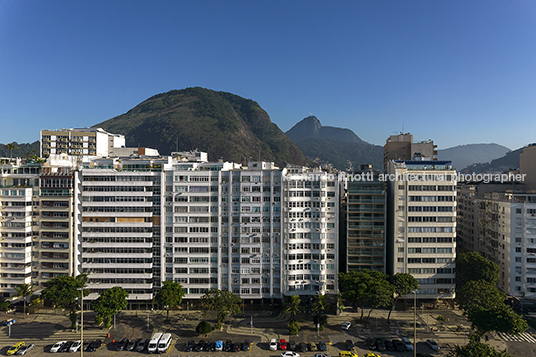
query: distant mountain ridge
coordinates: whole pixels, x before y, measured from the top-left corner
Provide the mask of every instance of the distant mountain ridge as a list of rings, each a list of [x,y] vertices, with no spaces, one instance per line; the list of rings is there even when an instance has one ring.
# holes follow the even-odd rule
[[[286,132],[287,136],[293,140],[307,157],[314,161],[317,157],[323,164],[329,163],[339,170],[348,170],[350,169],[359,170],[361,164],[372,164],[374,168],[382,170],[383,166],[383,146],[369,144],[361,139],[350,129],[326,126],[322,126],[321,122],[314,116],[309,116],[299,122]]]
[[[125,135],[127,146],[143,146],[157,148],[161,154],[168,155],[173,151],[187,151],[197,149],[207,152],[211,161],[223,160],[242,163],[253,160],[273,161],[280,166],[290,163],[302,165],[311,163],[295,144],[270,119],[267,113],[254,101],[226,92],[219,92],[199,87],[195,87],[161,93],[149,98],[127,112],[93,126],[102,128],[112,133]]]
[[[461,145],[445,149],[438,150],[437,156],[438,160],[448,160],[452,161],[455,168],[460,170],[477,163],[488,163],[503,156],[511,150],[503,145],[492,143],[486,144],[473,144]]]
[[[322,126],[321,122],[314,116],[309,116],[299,122],[286,132],[286,134],[293,142],[298,143],[305,140],[313,138],[335,139],[338,140],[354,142],[364,142],[350,129],[328,126]]]
[[[496,173],[505,172],[511,169],[515,169],[519,168],[519,154],[522,152],[523,148],[518,149],[507,153],[505,155],[492,161],[488,163],[481,163],[475,164],[459,170],[461,172],[466,174],[475,173]]]

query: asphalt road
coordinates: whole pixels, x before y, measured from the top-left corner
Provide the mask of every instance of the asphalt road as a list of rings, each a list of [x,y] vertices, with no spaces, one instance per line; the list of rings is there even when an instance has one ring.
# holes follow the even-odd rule
[[[232,356],[279,357],[281,351],[269,351],[268,344],[270,338],[292,340],[296,342],[314,342],[325,341],[328,345],[327,353],[331,356],[338,356],[339,351],[346,350],[345,341],[349,339],[355,344],[355,351],[360,357],[368,351],[364,343],[366,337],[394,339],[407,337],[413,342],[414,324],[414,311],[394,311],[387,325],[387,311],[381,310],[373,311],[366,327],[359,319],[361,314],[347,310],[338,316],[328,314],[328,323],[324,331],[317,331],[311,320],[310,315],[305,313],[296,317],[302,327],[298,336],[288,336],[287,325],[290,317],[277,312],[251,311],[230,318],[223,330],[211,332],[208,336],[198,336],[195,330],[200,318],[198,311],[183,312],[172,311],[168,320],[164,311],[123,311],[116,316],[115,327],[108,329],[94,326],[93,312],[85,312],[84,317],[84,341],[100,339],[105,343],[97,352],[84,352],[83,355],[97,357],[123,357],[140,356],[139,352],[125,351],[116,351],[113,341],[117,341],[124,337],[131,339],[150,338],[154,332],[170,332],[174,340],[164,356],[203,357]],[[11,338],[8,327],[2,326],[0,330],[0,355],[6,355],[9,347],[20,341],[36,344],[36,348],[28,353],[30,357],[34,356],[49,355],[50,348],[55,342],[63,340],[80,340],[80,331],[71,331],[69,319],[65,312],[50,310],[42,310],[36,314],[26,316],[0,313],[0,320],[14,318],[18,321],[11,327]],[[447,310],[417,310],[417,352],[434,356],[445,356],[456,344],[465,345],[469,324],[459,311]],[[242,343],[246,338],[252,343],[250,351],[232,352],[184,352],[184,346],[188,340],[201,341],[231,340]],[[532,333],[527,333],[526,338],[518,341],[508,341],[506,336],[490,335],[487,343],[500,349],[506,349],[521,356],[536,356],[536,338],[531,339]],[[398,352],[385,351],[377,354],[383,356],[414,356],[412,351]],[[425,343],[426,339],[434,339],[440,346],[440,351],[434,351]],[[352,326],[349,331],[341,331],[341,324],[346,321],[352,322]],[[315,352],[299,352],[301,357],[314,357]],[[437,315],[444,315],[448,320],[443,324],[436,320]],[[62,353],[59,355],[75,355],[81,352],[75,353]],[[210,317],[204,318],[214,324]]]

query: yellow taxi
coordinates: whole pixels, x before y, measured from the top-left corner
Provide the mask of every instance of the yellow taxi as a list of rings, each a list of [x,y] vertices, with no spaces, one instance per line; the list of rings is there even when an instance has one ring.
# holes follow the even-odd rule
[[[360,357],[357,354],[349,351],[340,351],[339,353],[339,357]]]
[[[369,351],[367,354],[363,355],[363,357],[381,357],[380,355],[376,354],[373,353]]]
[[[9,348],[8,352],[7,350],[7,355],[15,355],[19,350],[20,349],[25,345],[25,342],[22,341],[17,343],[16,344]]]

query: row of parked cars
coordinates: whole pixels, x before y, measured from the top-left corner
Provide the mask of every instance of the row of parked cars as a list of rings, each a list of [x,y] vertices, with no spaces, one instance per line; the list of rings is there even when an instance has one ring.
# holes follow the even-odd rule
[[[23,355],[32,350],[36,347],[35,346],[34,344],[30,344],[26,345],[25,342],[22,341],[17,343],[8,349],[7,354],[8,355]]]
[[[82,349],[88,352],[95,352],[98,348],[102,346],[102,341],[98,340],[84,341],[83,346],[80,340],[77,341],[61,341],[57,342],[50,348],[50,352],[53,353],[72,352],[76,352]]]
[[[327,346],[324,341],[320,341],[318,344],[314,342],[306,343],[305,342],[297,343],[291,340],[287,342],[285,339],[281,339],[278,341],[275,339],[271,339],[269,346],[269,350],[275,351],[275,350],[303,352],[312,351],[327,351]]]
[[[194,352],[207,351],[205,352],[220,351],[234,352],[243,351],[250,351],[250,343],[248,339],[243,342],[233,342],[230,340],[223,341],[219,340],[215,342],[207,342],[203,340],[198,341],[197,343],[191,340],[186,343],[185,352],[189,352],[194,351]]]

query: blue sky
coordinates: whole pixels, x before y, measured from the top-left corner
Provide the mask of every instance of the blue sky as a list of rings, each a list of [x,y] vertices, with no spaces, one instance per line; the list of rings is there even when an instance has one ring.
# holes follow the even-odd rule
[[[127,111],[152,95],[174,89],[196,86],[229,92],[257,101],[284,132],[311,113],[325,125],[350,128],[366,142],[383,145],[387,136],[402,131],[411,132],[416,140],[433,139],[440,149],[462,144],[495,142],[514,149],[536,141],[536,1],[442,0],[265,1],[60,1],[0,0],[0,143],[31,142],[39,139],[39,129],[91,126]]]

